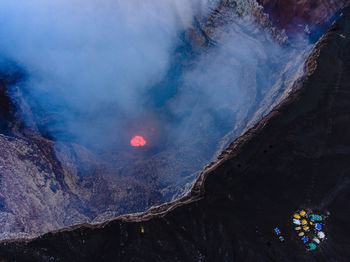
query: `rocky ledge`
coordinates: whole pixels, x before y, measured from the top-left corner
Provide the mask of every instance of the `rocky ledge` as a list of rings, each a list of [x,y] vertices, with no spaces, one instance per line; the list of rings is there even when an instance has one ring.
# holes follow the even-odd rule
[[[329,24],[337,18],[339,14],[338,11],[345,6],[349,2],[346,0],[257,0],[263,6],[265,11],[269,14],[272,21],[279,29],[284,29],[288,35],[295,35],[295,33],[310,34],[310,38],[314,40],[318,40],[321,34],[328,28]]]
[[[219,160],[206,168],[201,174],[191,192],[180,200],[152,209],[145,213],[124,216],[102,224],[74,226],[30,240],[17,240],[0,243],[0,256],[3,261],[346,261],[350,256],[350,238],[349,208],[350,190],[350,49],[350,8],[343,11],[338,20],[320,40],[305,64],[305,75],[298,80],[289,96],[251,129],[237,139],[224,151]],[[294,234],[294,229],[290,221],[294,211],[302,208],[309,208],[321,212],[329,210],[332,214],[327,223],[327,239],[320,248],[310,253]],[[282,243],[272,231],[277,225],[285,238]]]

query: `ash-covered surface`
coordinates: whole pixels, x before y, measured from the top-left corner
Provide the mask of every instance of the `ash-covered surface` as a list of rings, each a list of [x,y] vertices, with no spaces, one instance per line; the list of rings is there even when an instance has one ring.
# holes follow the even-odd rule
[[[47,234],[30,241],[15,240],[11,242],[3,242],[0,247],[0,258],[4,261],[221,261],[347,261],[350,256],[350,223],[348,223],[350,194],[350,114],[350,11],[349,7],[317,44],[306,63],[306,74],[297,81],[292,93],[279,105],[241,137],[235,140],[222,154],[219,161],[206,168],[201,174],[189,196],[174,202],[138,215],[123,216],[118,219],[98,225],[83,225]],[[294,211],[302,208],[308,208],[320,212],[327,210],[331,212],[326,231],[327,239],[320,248],[312,252],[307,252],[295,235],[290,220]],[[272,230],[277,226],[283,234],[285,241],[280,243]]]

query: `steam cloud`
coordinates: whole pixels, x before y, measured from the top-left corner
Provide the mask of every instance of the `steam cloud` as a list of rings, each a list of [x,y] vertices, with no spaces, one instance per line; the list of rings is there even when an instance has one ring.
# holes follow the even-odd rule
[[[170,54],[179,42],[178,33],[186,28],[192,21],[194,5],[199,13],[204,11],[204,5],[197,1],[144,1],[138,0],[128,1],[94,0],[52,1],[36,0],[30,1],[16,0],[2,2],[0,13],[0,54],[3,59],[8,59],[16,62],[27,76],[20,88],[26,92],[26,97],[38,111],[55,113],[48,126],[49,131],[58,139],[62,139],[61,135],[68,132],[79,138],[89,134],[83,132],[89,131],[95,138],[102,135],[101,130],[95,128],[96,124],[102,126],[113,122],[107,115],[114,115],[117,110],[120,117],[113,121],[117,122],[125,115],[136,115],[142,111],[142,98],[147,89],[163,77],[169,66]],[[59,132],[64,128],[65,132]]]
[[[180,34],[193,25],[194,14],[205,15],[219,1],[183,0],[129,0],[62,0],[58,1],[32,0],[13,0],[2,3],[0,13],[0,56],[4,59],[16,62],[26,76],[19,85],[35,116],[35,121],[46,128],[50,135],[60,142],[70,136],[75,141],[88,144],[95,143],[106,146],[119,137],[123,140],[125,135],[133,136],[129,121],[140,122],[140,115],[157,122],[164,129],[163,136],[173,143],[169,151],[181,151],[187,157],[179,157],[184,168],[174,167],[173,173],[190,173],[203,167],[218,147],[217,143],[239,123],[242,128],[253,116],[255,111],[262,108],[266,111],[276,93],[270,91],[277,87],[282,74],[285,80],[284,85],[288,85],[307,53],[294,49],[285,50],[275,43],[267,31],[260,29],[248,15],[221,29],[214,38],[218,40],[217,46],[207,50],[200,56],[189,58],[189,65],[177,70],[173,62],[177,48],[183,44]],[[292,64],[288,66],[289,60],[299,57]],[[159,168],[158,173],[164,172]],[[163,103],[156,102],[163,99]]]

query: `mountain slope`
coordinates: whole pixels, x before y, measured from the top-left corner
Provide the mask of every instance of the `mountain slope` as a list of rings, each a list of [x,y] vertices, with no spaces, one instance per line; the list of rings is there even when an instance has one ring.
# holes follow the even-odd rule
[[[258,0],[264,6],[264,10],[269,14],[272,21],[278,28],[285,29],[288,35],[292,35],[297,32],[304,34],[306,30],[311,34],[311,38],[317,41],[319,36],[328,26],[330,21],[335,19],[334,15],[342,8],[346,5],[347,0],[303,0],[299,1],[295,0]]]

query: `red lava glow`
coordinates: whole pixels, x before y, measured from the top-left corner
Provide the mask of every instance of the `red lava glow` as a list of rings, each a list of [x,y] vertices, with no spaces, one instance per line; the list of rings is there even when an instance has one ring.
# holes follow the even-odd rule
[[[142,136],[134,136],[130,141],[131,146],[137,147],[144,146],[145,146],[147,142],[146,141]]]

